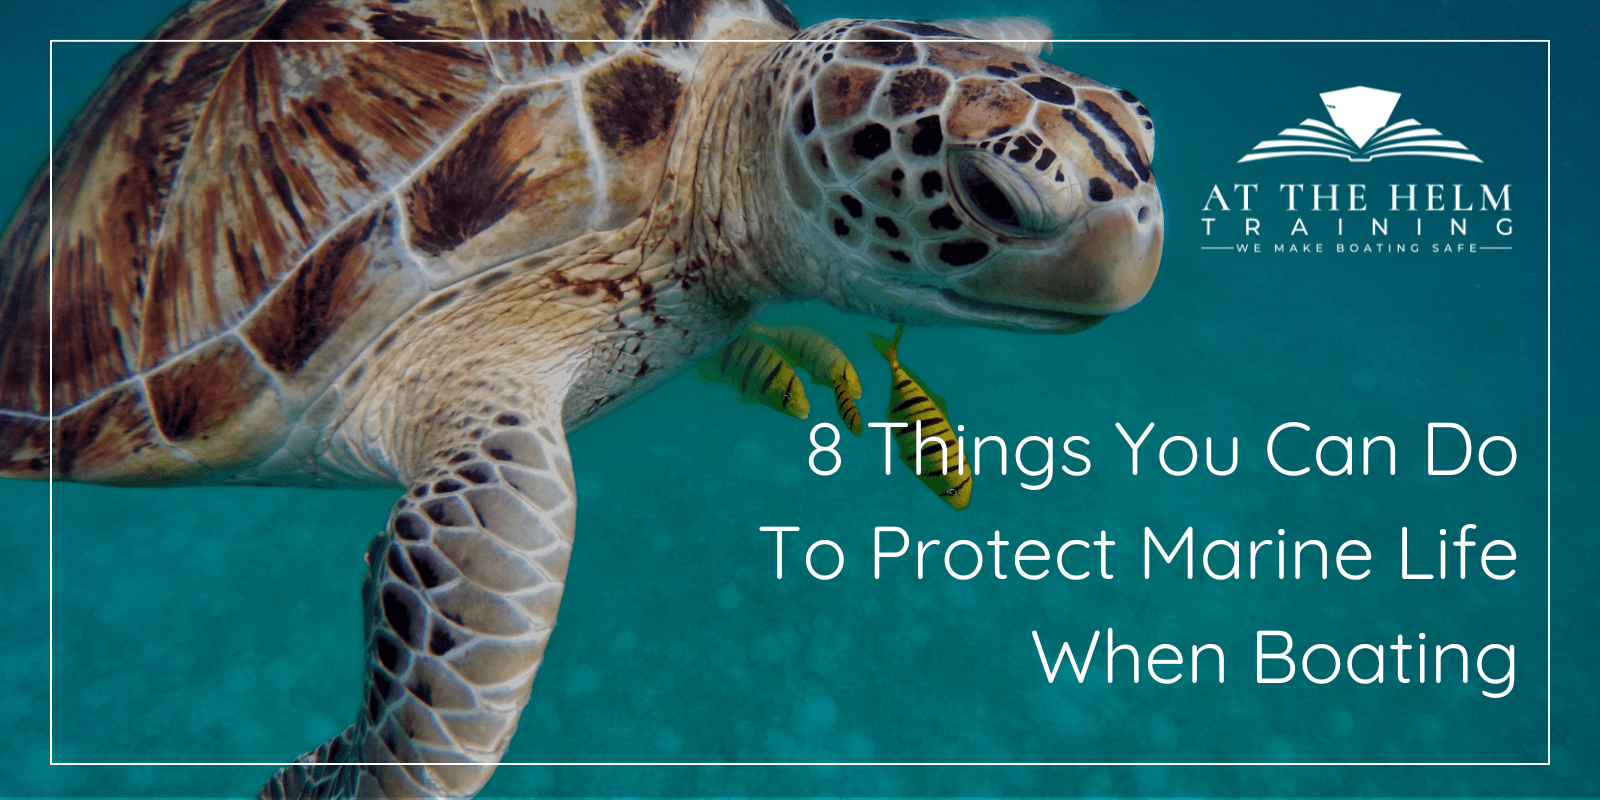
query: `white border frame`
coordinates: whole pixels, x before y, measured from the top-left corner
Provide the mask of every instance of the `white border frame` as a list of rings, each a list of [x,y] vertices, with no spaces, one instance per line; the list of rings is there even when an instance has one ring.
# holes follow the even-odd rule
[[[1552,744],[1552,613],[1551,594],[1552,504],[1551,308],[1553,251],[1551,191],[1552,137],[1551,39],[1072,39],[1044,40],[1003,40],[1044,44],[1222,44],[1226,43],[1357,44],[1463,43],[1468,44],[1544,44],[1546,59],[1546,563],[1546,759],[1541,762],[1423,762],[1401,761],[1363,762],[1300,762],[1296,761],[1198,762],[1135,761],[1131,762],[724,762],[499,762],[499,766],[593,767],[782,767],[786,766],[877,767],[999,767],[1169,766],[1184,767],[1328,766],[1551,766]],[[219,766],[290,766],[286,761],[244,762],[69,762],[54,759],[54,452],[56,421],[53,390],[48,399],[49,429],[48,462],[53,466],[47,480],[48,518],[48,753],[50,766],[146,766],[150,767]],[[48,270],[49,368],[54,378],[54,281],[54,60],[56,44],[228,43],[235,40],[184,39],[50,39],[49,44],[48,93],[47,182],[49,266]],[[435,43],[433,39],[379,40],[272,39],[251,41],[255,43]],[[460,43],[483,44],[540,42],[612,43],[617,40],[584,40],[464,39]],[[785,40],[747,39],[703,40],[692,39],[678,42],[766,43]],[[403,761],[402,766],[429,764]]]

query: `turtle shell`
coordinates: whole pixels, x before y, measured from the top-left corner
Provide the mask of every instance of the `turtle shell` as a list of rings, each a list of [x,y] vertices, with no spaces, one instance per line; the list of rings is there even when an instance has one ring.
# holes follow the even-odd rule
[[[686,41],[706,35],[710,0],[568,0],[562,4],[503,0],[211,0],[188,6],[151,35],[153,42],[126,56],[69,130],[54,158],[53,243],[49,238],[50,194],[41,175],[6,234],[0,257],[0,474],[45,477],[51,414],[56,417],[55,476],[97,482],[144,483],[209,478],[254,463],[280,445],[308,406],[383,329],[430,292],[497,264],[560,244],[588,230],[612,229],[642,212],[653,198],[698,45]],[[717,3],[716,9],[794,28],[794,20],[777,0]]]

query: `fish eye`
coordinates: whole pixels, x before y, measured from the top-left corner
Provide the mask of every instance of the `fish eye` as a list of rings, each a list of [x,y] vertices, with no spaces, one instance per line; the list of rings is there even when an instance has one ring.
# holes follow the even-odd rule
[[[1017,210],[1001,188],[973,159],[966,159],[960,165],[960,180],[963,189],[972,206],[990,222],[1000,227],[1011,228],[1020,227],[1021,223]]]

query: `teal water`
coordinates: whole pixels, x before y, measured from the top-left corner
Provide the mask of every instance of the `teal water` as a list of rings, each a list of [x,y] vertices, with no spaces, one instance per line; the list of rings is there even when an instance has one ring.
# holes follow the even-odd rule
[[[1594,482],[1594,158],[1596,13],[1591,6],[1241,4],[1225,12],[1196,3],[942,4],[796,4],[801,22],[868,13],[916,19],[1006,13],[1040,16],[1069,39],[1550,38],[1551,151],[1547,151],[1545,43],[1060,43],[1054,62],[1136,92],[1154,114],[1168,238],[1161,274],[1145,302],[1081,335],[1042,338],[965,329],[911,329],[901,355],[947,402],[969,436],[1087,438],[1088,475],[1056,474],[1045,489],[1028,491],[1017,469],[980,475],[970,509],[955,514],[906,474],[882,475],[882,435],[843,442],[841,471],[823,478],[807,469],[809,423],[833,418],[819,386],[806,424],[737,400],[689,374],[571,436],[582,510],[562,617],[508,762],[1148,762],[1141,766],[505,766],[484,796],[753,794],[1592,795],[1600,791],[1596,730],[1592,486]],[[345,727],[358,698],[361,557],[395,493],[242,488],[126,490],[59,484],[50,518],[45,485],[6,482],[0,720],[13,762],[0,773],[0,796],[239,796],[255,791],[272,767],[48,766],[48,762],[266,762],[287,760]],[[1235,161],[1259,141],[1323,111],[1316,94],[1357,84],[1402,92],[1397,111],[1466,144],[1484,164],[1427,159]],[[12,9],[0,193],[13,198],[45,155],[48,37],[139,37],[168,10],[163,2],[95,5],[49,20]],[[1401,684],[1389,649],[1384,683],[1256,683],[1256,630],[1289,631],[1296,648],[1411,643],[1515,646],[1515,688],[1471,680],[1418,683],[1411,650]],[[1198,561],[1211,540],[1363,540],[1373,550],[1367,579],[1276,578],[1275,550],[1262,549],[1256,579],[1216,580],[1159,563],[1144,580],[1139,543],[1147,525],[1168,545],[1192,525]],[[867,420],[881,417],[888,371],[864,335],[890,326],[809,303],[770,308],[764,320],[807,323],[833,336],[862,370]],[[1511,439],[1518,458],[1510,474],[1427,475],[1428,422]],[[1022,580],[1008,556],[1023,541],[1094,540],[1107,531],[1112,578]],[[1437,571],[1438,529],[1470,525],[1479,548],[1497,538],[1516,548],[1513,578],[1488,580],[1475,556],[1446,580],[1400,580],[1398,531],[1411,531],[1411,572]],[[1477,185],[1512,185],[1510,213],[1388,212],[1390,184]],[[1397,474],[1324,476],[1311,461],[1318,440],[1383,436],[1397,443]],[[119,46],[56,45],[56,111],[63,118],[100,79]],[[1164,686],[1118,662],[1115,683],[1105,682],[1106,629],[1144,655],[1163,642],[1181,648],[1183,680]],[[1460,254],[1271,254],[1271,242],[1470,243],[1513,249]],[[1282,184],[1366,184],[1368,212],[1286,212]],[[911,554],[872,572],[873,526],[900,526],[916,540],[939,539],[918,581]],[[1100,648],[1081,686],[1064,659],[1054,683],[1046,682],[1031,631],[1053,659],[1064,639],[1079,657],[1097,630]],[[1164,473],[1154,450],[1177,434],[1200,443],[1202,464],[1184,477]],[[805,574],[805,546],[825,537],[846,552],[840,577],[824,583]],[[968,582],[945,573],[943,546],[961,538],[981,546],[985,570]],[[1214,642],[1226,655],[1225,682],[1217,685],[1209,655],[1191,684],[1190,647]],[[1310,473],[1282,476],[1266,460],[1267,435],[1290,420],[1310,426],[1281,435],[1280,462]],[[1261,219],[1265,254],[1200,249],[1245,241],[1244,217]],[[1207,473],[1203,447],[1211,436],[1221,468],[1237,435],[1240,467],[1225,477]],[[1135,476],[1116,422],[1134,433],[1155,422]],[[787,525],[784,580],[775,580],[771,525]],[[1239,210],[1234,184],[1259,184],[1252,214]],[[1549,766],[1395,766],[1414,762],[1544,763]],[[1436,463],[1455,465],[1464,451],[1442,438]],[[997,580],[990,537],[1012,542]],[[1098,571],[1095,555],[1076,549],[1066,566]],[[1213,184],[1234,210],[1204,211]],[[1390,217],[1391,236],[1369,235],[1371,217]],[[1505,658],[1492,652],[1483,669],[1498,678]],[[1448,234],[1450,218],[1468,219],[1466,237]],[[963,549],[950,562],[964,573],[974,557]],[[1271,761],[1267,766],[1162,766]],[[1327,233],[1341,216],[1351,235]]]

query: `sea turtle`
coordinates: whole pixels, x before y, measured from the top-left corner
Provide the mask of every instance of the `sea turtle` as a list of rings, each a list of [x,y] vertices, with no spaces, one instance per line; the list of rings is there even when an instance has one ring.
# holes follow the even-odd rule
[[[802,29],[778,0],[561,0],[202,0],[182,10],[122,62],[68,131],[53,160],[54,196],[41,176],[5,236],[0,260],[0,471],[9,476],[116,484],[219,483],[406,488],[370,549],[364,589],[366,684],[356,723],[272,778],[265,796],[472,796],[488,778],[511,738],[556,617],[574,531],[574,482],[564,435],[730,342],[766,302],[807,296],[893,320],[1060,332],[1080,330],[1142,298],[1156,274],[1164,217],[1150,170],[1153,124],[1135,97],[1000,45],[965,39],[960,27],[885,20],[837,20]]]

